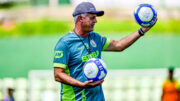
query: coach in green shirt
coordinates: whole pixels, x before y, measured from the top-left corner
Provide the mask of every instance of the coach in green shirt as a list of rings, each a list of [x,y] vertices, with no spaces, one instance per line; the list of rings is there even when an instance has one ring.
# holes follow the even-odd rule
[[[101,58],[101,52],[104,51],[122,51],[128,47],[132,44],[151,28],[152,27],[146,27],[148,28],[143,27],[139,30],[124,38],[118,41],[108,39],[108,38],[100,36],[97,32],[93,32],[94,26],[97,21],[96,17],[98,16],[102,16],[104,15],[104,11],[97,11],[95,7],[92,3],[88,2],[82,2],[76,7],[73,13],[75,28],[70,32],[64,36],[60,38],[55,48],[54,67],[54,76],[56,81],[61,82],[61,101],[105,101],[104,96],[102,89],[102,85],[103,80],[95,82],[91,81],[87,81],[83,75],[83,64],[90,58]]]

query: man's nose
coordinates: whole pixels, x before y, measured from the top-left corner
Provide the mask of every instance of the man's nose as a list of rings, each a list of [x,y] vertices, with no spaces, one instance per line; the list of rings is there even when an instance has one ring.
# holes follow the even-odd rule
[[[95,18],[93,22],[96,23],[97,23],[97,19]]]

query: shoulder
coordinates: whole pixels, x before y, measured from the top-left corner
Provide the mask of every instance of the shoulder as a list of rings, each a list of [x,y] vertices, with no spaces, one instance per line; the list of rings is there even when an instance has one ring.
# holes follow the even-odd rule
[[[172,81],[176,84],[174,85],[178,85],[178,80],[174,79],[174,81]]]
[[[167,78],[163,83],[162,86],[164,87],[169,81]]]
[[[58,41],[56,45],[56,47],[59,47],[63,45],[65,46],[69,46],[67,45],[70,44],[74,36],[73,37],[73,33],[70,32],[65,35],[61,37],[60,38]]]
[[[74,36],[72,32],[70,32],[60,38],[59,40],[62,41],[67,42],[71,40]]]
[[[90,36],[101,37],[100,34],[99,34],[96,32],[90,32],[90,34],[89,32]]]
[[[102,40],[100,39],[105,38],[107,37],[102,37],[99,33],[93,32],[91,32],[89,33],[91,38],[98,40]]]
[[[70,41],[74,40],[75,37],[73,33],[71,32],[70,32],[65,35],[61,37],[60,38],[58,42],[57,43],[57,44],[60,43],[68,44]]]
[[[175,79],[174,81],[176,89],[179,91],[180,91],[180,86],[178,82],[179,81]]]

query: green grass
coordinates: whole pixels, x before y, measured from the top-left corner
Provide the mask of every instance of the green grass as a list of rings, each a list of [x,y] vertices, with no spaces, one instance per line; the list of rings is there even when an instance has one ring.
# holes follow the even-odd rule
[[[37,35],[35,36],[12,37],[7,37],[1,38],[0,43],[1,48],[0,53],[0,65],[0,69],[1,73],[0,74],[0,78],[5,77],[27,77],[30,70],[34,70],[49,69],[53,70],[53,64],[54,48],[61,35]],[[168,67],[172,65],[176,67],[180,67],[180,56],[179,51],[180,53],[180,47],[178,47],[177,43],[180,43],[180,35],[175,35],[175,34],[167,36],[168,35],[153,35],[156,33],[148,33],[147,32],[148,36],[146,35],[141,38],[134,44],[127,49],[122,52],[102,52],[102,58],[106,63],[108,67],[108,69],[135,69],[164,68]],[[122,35],[122,33],[118,33],[120,34],[111,34],[105,35],[109,38],[113,39],[118,40],[127,35]]]

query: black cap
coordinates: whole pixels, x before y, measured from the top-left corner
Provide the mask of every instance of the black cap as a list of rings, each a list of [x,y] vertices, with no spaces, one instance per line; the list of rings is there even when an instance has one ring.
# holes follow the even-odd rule
[[[83,2],[79,4],[78,4],[75,9],[72,15],[73,15],[73,17],[77,15],[85,13],[89,13],[96,14],[98,16],[103,16],[104,15],[104,11],[96,11],[96,9],[94,5],[90,2]]]

